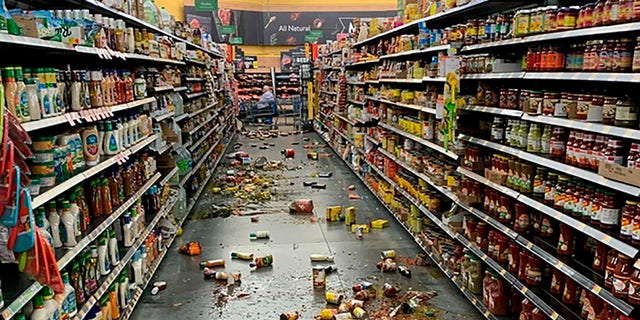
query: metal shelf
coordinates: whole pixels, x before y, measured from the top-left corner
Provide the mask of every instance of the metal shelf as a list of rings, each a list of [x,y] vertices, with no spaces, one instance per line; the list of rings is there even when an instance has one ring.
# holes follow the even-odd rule
[[[346,84],[349,85],[365,85],[366,83],[362,81],[346,81]]]
[[[190,135],[192,135],[206,125],[212,120],[213,120],[216,115],[212,115],[205,120],[199,125],[187,132],[182,132]]]
[[[342,115],[335,113],[333,113],[335,117],[353,126],[355,126],[355,123],[346,117]]]
[[[522,120],[538,123],[546,124],[580,130],[592,132],[629,139],[640,140],[640,130],[613,126],[596,123],[591,123],[583,121],[539,115],[535,116],[524,114]]]
[[[162,186],[169,182],[169,180],[175,176],[178,172],[179,170],[177,166],[176,165],[171,171],[166,174],[158,184],[161,186]]]
[[[194,150],[201,144],[215,131],[219,128],[219,125],[217,125],[210,130],[201,138],[195,143],[189,147],[189,151],[193,152],[193,150]]]
[[[194,77],[187,77],[186,76],[185,81],[190,82],[198,82],[207,81],[207,79],[206,78]]]
[[[157,122],[159,122],[170,118],[174,116],[174,112],[172,111],[173,112],[169,112],[159,115],[152,116],[153,119]]]
[[[178,201],[176,196],[170,198],[168,202],[164,205],[148,225],[144,232],[140,235],[136,241],[122,258],[119,263],[110,273],[106,278],[101,279],[102,283],[97,290],[85,303],[80,309],[79,307],[77,314],[74,319],[79,320],[83,319],[91,309],[108,290],[111,285],[125,268],[128,267],[127,263],[131,260],[138,249],[144,242],[151,233],[162,216],[166,215],[171,208]],[[151,187],[150,184],[147,189]]]
[[[337,95],[337,92],[335,92],[324,90],[319,91],[322,93],[333,95]]]
[[[462,75],[460,79],[485,80],[518,79],[533,80],[547,80],[570,81],[592,81],[611,82],[632,83],[636,83],[640,82],[640,74],[636,73],[623,73],[601,72],[506,72],[504,73],[490,73],[468,74]]]
[[[518,45],[527,45],[540,42],[565,40],[569,39],[590,38],[596,36],[608,35],[612,34],[619,35],[623,33],[635,32],[640,31],[640,22],[633,22],[631,23],[627,23],[608,26],[595,27],[548,33],[538,35],[526,36],[522,38],[504,40],[488,43],[465,46],[461,49],[461,52],[467,52],[478,51],[488,49]]]
[[[188,114],[188,117],[194,117],[204,112],[213,108],[217,105],[217,102],[213,103],[212,103],[201,109],[195,111]]]
[[[199,97],[207,94],[208,93],[205,89],[204,91],[193,93],[186,93],[185,96],[187,99],[191,99]]]
[[[443,147],[435,143],[404,131],[387,124],[381,122],[377,125],[383,128],[396,133],[410,139],[438,152],[443,154],[454,160],[458,160],[459,156],[455,153],[451,151],[448,151]]]
[[[114,164],[119,163],[130,156],[153,142],[157,139],[157,135],[152,135],[144,139],[143,139],[135,145],[126,150],[99,163],[98,165],[91,167],[84,171],[46,191],[35,197],[32,202],[33,208],[36,208],[51,200],[70,189],[79,183],[84,181],[114,165]]]
[[[361,61],[350,64],[346,64],[345,67],[346,68],[361,66],[370,64],[377,63],[381,60],[379,59],[373,59],[371,60]]]
[[[99,120],[111,117],[110,113],[121,111],[133,108],[156,101],[155,97],[150,97],[139,100],[109,107],[97,108],[85,110],[77,112],[70,112],[59,116],[21,123],[22,127],[28,132],[50,127],[66,123],[73,123],[72,126],[77,123],[98,121]],[[94,114],[90,114],[92,110]],[[97,115],[97,111],[100,115]]]
[[[363,101],[360,101],[349,99],[348,102],[353,104],[365,106],[363,105],[367,104]]]
[[[179,186],[184,186],[186,182],[189,178],[190,177],[197,172],[197,171],[207,159],[218,145],[219,144],[221,140],[218,140],[215,144],[211,146],[209,150],[208,150],[191,170],[185,175],[183,177],[180,181]],[[221,131],[224,132],[225,128]]]
[[[161,174],[157,172],[153,177],[146,182],[143,187],[117,209],[105,220],[83,238],[72,248],[63,255],[57,262],[58,269],[63,269],[69,263],[92,242],[94,241],[105,231],[130,207],[160,178]],[[31,286],[26,289],[23,293],[6,307],[2,312],[3,319],[9,320],[18,313],[43,287],[39,282],[34,282]]]
[[[459,137],[460,140],[490,148],[519,158],[523,160],[538,164],[567,174],[578,178],[598,184],[605,187],[637,197],[640,196],[640,188],[612,180],[599,175],[596,173],[581,169],[556,161],[543,157],[520,150],[477,138],[461,134]]]
[[[491,107],[472,105],[467,105],[459,107],[461,110],[465,110],[479,112],[487,113],[505,116],[514,117],[520,117],[523,115],[523,111],[519,110],[506,109]]]
[[[458,167],[457,171],[462,174],[470,178],[497,190],[536,210],[561,222],[568,225],[582,233],[597,240],[610,247],[632,258],[637,256],[639,250],[633,246],[614,238],[607,234],[581,221],[562,213],[518,192],[503,186],[501,186],[489,181],[485,178],[466,169]]]
[[[402,83],[421,84],[423,81],[423,79],[409,79],[391,78],[381,78],[377,80],[381,83]]]
[[[424,49],[418,50],[419,49],[407,51],[392,54],[384,55],[379,58],[380,60],[402,58],[411,56],[415,55],[419,55],[428,53],[446,51],[450,49],[452,47],[449,45],[438,45],[440,46],[435,46]]]
[[[502,79],[524,79],[525,75],[525,72],[507,72],[503,73],[489,73],[467,74],[461,75],[461,79],[485,80]]]
[[[436,109],[418,105],[412,104],[406,104],[398,102],[392,102],[392,101],[380,98],[375,100],[383,103],[397,106],[418,111],[432,114],[436,115]]]
[[[185,86],[180,86],[182,87],[174,87],[174,92],[180,92],[188,90],[189,89]]]

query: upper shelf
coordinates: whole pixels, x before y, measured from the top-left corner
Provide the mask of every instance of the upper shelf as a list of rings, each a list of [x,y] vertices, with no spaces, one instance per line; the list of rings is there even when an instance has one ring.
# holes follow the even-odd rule
[[[436,52],[446,51],[450,49],[452,47],[449,45],[442,45],[438,46],[435,46],[419,50],[418,49],[414,50],[411,50],[382,56],[378,59],[382,60],[387,59],[393,59],[402,58],[410,56]]]
[[[609,82],[632,83],[636,83],[640,82],[640,74],[636,73],[594,72],[507,72],[503,73],[490,73],[468,74],[462,75],[461,79],[490,80],[517,79],[532,80],[546,80],[569,81],[594,81]]]
[[[631,23],[627,23],[615,25],[587,28],[548,33],[528,36],[520,38],[504,40],[473,45],[464,46],[461,50],[461,52],[466,53],[504,47],[535,44],[541,42],[563,41],[569,39],[588,38],[612,34],[618,35],[622,33],[636,32],[640,30],[640,22],[633,22]]]
[[[167,36],[177,42],[182,42],[186,44],[188,48],[200,50],[208,54],[217,58],[223,58],[223,55],[219,52],[210,51],[200,46],[174,35],[135,17],[112,8],[108,7],[96,0],[64,0],[67,2],[75,5],[79,4],[79,5],[92,11],[97,12],[109,17],[116,18],[124,20],[127,26],[131,26],[145,28],[155,33]]]
[[[402,34],[416,33],[419,23],[426,23],[429,28],[449,26],[458,22],[465,21],[478,17],[485,17],[490,14],[495,12],[518,7],[532,2],[537,3],[541,1],[516,1],[494,0],[476,0],[464,5],[434,15],[410,22],[398,27],[379,34],[354,44],[353,47],[357,47],[374,43],[379,40]]]

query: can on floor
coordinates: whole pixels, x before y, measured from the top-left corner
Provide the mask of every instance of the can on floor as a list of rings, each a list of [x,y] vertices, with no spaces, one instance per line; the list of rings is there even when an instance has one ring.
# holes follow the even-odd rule
[[[361,300],[365,301],[370,299],[374,296],[367,290],[361,290],[354,295],[355,299]]]
[[[383,291],[385,296],[390,297],[395,297],[399,291],[400,290],[396,287],[388,283],[385,283],[383,287]]]
[[[344,298],[345,297],[341,294],[331,292],[327,292],[325,295],[325,299],[327,303],[338,305],[341,303]]]
[[[351,299],[346,302],[346,303],[349,309],[349,311],[353,311],[356,308],[364,308],[364,306],[365,300]],[[365,292],[364,290],[363,292]]]
[[[356,208],[352,206],[353,207],[349,207],[345,208],[345,215],[344,213],[345,219],[345,225],[349,226],[356,223]]]
[[[286,312],[281,314],[280,316],[280,320],[298,320],[300,316],[298,312],[296,311],[289,311],[291,312]]]
[[[397,268],[397,266],[396,262],[389,258],[388,258],[383,261],[380,261],[376,263],[376,267],[382,271],[385,272],[395,272]]]
[[[386,258],[395,259],[396,257],[396,255],[395,250],[386,250],[381,252],[381,259],[388,259]]]
[[[338,315],[338,310],[334,309],[322,309],[320,313],[320,319],[323,320],[331,320],[337,313]]]
[[[353,319],[351,315],[351,313],[342,313],[334,315],[333,320],[348,320]]]
[[[294,158],[295,154],[295,153],[294,149],[285,149],[280,152],[284,155],[285,158]]]
[[[321,266],[316,266],[318,267],[313,267],[312,271],[313,273],[313,286],[317,288],[324,288],[326,285],[326,274],[325,267]]]
[[[368,319],[368,316],[365,310],[359,307],[356,307],[353,311],[352,313],[355,318],[358,319]]]
[[[372,283],[366,281],[359,284],[354,285],[352,288],[354,292],[356,292],[367,289],[372,286]]]
[[[341,313],[350,312],[350,309],[348,304],[343,302],[343,303],[340,304],[337,309],[337,313]]]

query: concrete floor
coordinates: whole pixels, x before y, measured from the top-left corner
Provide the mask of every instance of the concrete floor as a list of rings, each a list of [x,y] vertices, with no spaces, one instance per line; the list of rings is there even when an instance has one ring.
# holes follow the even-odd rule
[[[270,176],[281,175],[279,190],[283,196],[266,204],[277,213],[259,215],[259,223],[252,223],[249,217],[236,216],[198,220],[187,220],[182,237],[177,238],[152,281],[167,281],[167,288],[154,297],[146,290],[132,315],[132,319],[277,319],[281,312],[299,310],[302,319],[311,319],[327,306],[324,300],[324,290],[313,290],[310,254],[333,254],[338,271],[327,276],[327,291],[336,291],[352,297],[351,286],[365,280],[371,281],[379,288],[386,282],[398,284],[403,290],[436,291],[438,296],[430,301],[437,319],[482,319],[481,315],[436,266],[412,267],[413,277],[408,279],[397,273],[383,274],[374,267],[382,250],[395,249],[400,256],[413,257],[421,250],[342,161],[328,148],[317,151],[332,153],[331,157],[315,162],[304,160],[303,134],[264,140],[276,144],[264,151],[250,144],[262,145],[263,141],[239,137],[245,151],[254,159],[261,155],[273,160],[282,159],[280,149],[295,148],[296,160],[287,163],[291,166],[302,165],[301,170],[268,172]],[[365,240],[356,240],[341,221],[326,223],[323,218],[326,206],[357,206],[357,222],[367,222],[376,218],[390,219],[390,227],[365,234]],[[228,287],[213,280],[203,280],[198,264],[201,260],[223,258],[227,261],[225,272],[242,272],[242,284]],[[273,267],[251,272],[246,261],[230,260],[231,251],[252,252],[257,256],[272,254],[274,258]],[[309,216],[290,215],[287,211],[288,202],[297,198],[312,198],[319,221],[311,222]],[[233,200],[213,195],[208,187],[189,219],[208,211],[212,203],[223,204]],[[176,249],[185,242],[198,240],[202,245],[202,256],[190,257],[179,254]],[[258,230],[269,230],[272,238],[267,241],[250,241],[249,233]],[[315,190],[302,186],[302,182],[310,180],[328,184],[326,190]],[[362,200],[348,200],[347,185],[355,185],[355,192],[362,196]],[[332,179],[311,178],[314,173],[333,171]],[[313,141],[323,142],[315,133],[305,134]],[[224,173],[225,165],[217,171]],[[291,145],[295,140],[300,145]]]

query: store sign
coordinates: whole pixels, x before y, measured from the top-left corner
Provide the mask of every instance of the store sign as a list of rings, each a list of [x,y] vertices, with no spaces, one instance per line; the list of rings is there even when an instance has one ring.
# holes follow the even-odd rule
[[[245,56],[244,59],[244,68],[247,69],[257,69],[258,67],[258,60],[257,56]]]
[[[232,37],[231,39],[230,37],[229,43],[232,44],[240,45],[243,44],[243,37]]]
[[[216,0],[195,0],[195,11],[217,11],[218,9],[218,1]]]
[[[220,29],[221,33],[224,34],[233,34],[236,32],[236,28],[234,25],[230,25],[228,26],[221,26]]]

